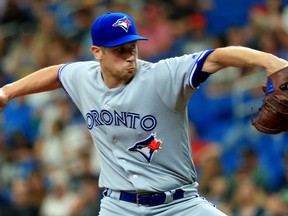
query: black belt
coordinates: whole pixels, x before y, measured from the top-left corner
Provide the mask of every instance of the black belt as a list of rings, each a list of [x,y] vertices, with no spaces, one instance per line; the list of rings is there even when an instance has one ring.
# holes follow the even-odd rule
[[[119,199],[123,201],[139,204],[138,205],[154,206],[157,205],[164,204],[166,199],[166,194],[162,192],[160,193],[146,193],[148,194],[142,193],[131,193],[122,191],[121,190]],[[184,197],[184,192],[182,189],[178,189],[173,193],[172,198],[172,200],[175,200],[180,199]]]

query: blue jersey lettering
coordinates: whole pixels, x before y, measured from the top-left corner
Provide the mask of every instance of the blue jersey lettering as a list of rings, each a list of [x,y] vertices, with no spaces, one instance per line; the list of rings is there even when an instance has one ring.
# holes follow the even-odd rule
[[[107,110],[102,110],[99,112],[96,110],[91,110],[90,112],[86,114],[86,124],[88,129],[90,130],[94,127],[105,125],[109,125],[113,124],[116,126],[123,126],[128,128],[135,129],[139,125],[143,130],[147,131],[151,131],[156,127],[157,123],[157,122],[156,118],[152,115],[146,115],[142,117],[137,113],[128,112],[124,112],[118,113],[115,109],[113,115],[111,112]]]

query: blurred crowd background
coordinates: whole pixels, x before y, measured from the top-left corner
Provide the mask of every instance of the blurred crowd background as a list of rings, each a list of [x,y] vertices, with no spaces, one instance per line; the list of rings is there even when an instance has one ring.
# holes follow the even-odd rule
[[[229,45],[241,45],[268,52],[288,60],[288,1],[274,0],[97,0],[0,0],[0,82],[1,86],[21,78],[43,67],[73,61],[82,61],[94,59],[89,50],[91,45],[90,34],[90,26],[97,16],[109,11],[121,11],[131,15],[137,24],[139,34],[149,38],[149,42],[139,42],[139,54],[142,59],[155,62],[161,59]],[[257,132],[251,125],[251,120],[256,114],[262,102],[261,85],[266,81],[265,72],[258,68],[230,68],[209,78],[189,101],[188,112],[191,125],[191,144],[200,183],[199,192],[229,215],[236,216],[288,216],[288,135],[282,134],[269,136]],[[80,113],[66,97],[62,90],[32,95],[12,100],[0,115],[0,216],[88,216],[97,215],[102,191],[97,184],[99,169],[97,154]]]

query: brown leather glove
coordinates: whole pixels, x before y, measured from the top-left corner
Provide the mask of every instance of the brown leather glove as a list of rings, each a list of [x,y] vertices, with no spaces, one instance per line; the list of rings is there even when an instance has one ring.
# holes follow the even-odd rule
[[[259,131],[263,133],[270,134],[276,134],[288,131],[288,66],[282,69],[267,77],[267,82],[265,86],[263,86],[264,96],[263,103],[261,107],[258,112],[257,117],[253,120],[252,118],[252,123],[255,128]]]

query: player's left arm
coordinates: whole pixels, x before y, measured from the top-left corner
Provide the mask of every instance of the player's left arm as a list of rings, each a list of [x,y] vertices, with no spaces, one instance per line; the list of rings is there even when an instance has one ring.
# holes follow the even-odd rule
[[[230,46],[228,47],[218,48],[213,51],[206,59],[201,70],[210,73],[214,73],[224,68],[229,67],[263,67],[266,71],[268,76],[281,69],[288,65],[288,62],[272,54],[260,51],[245,47],[237,46]]]

